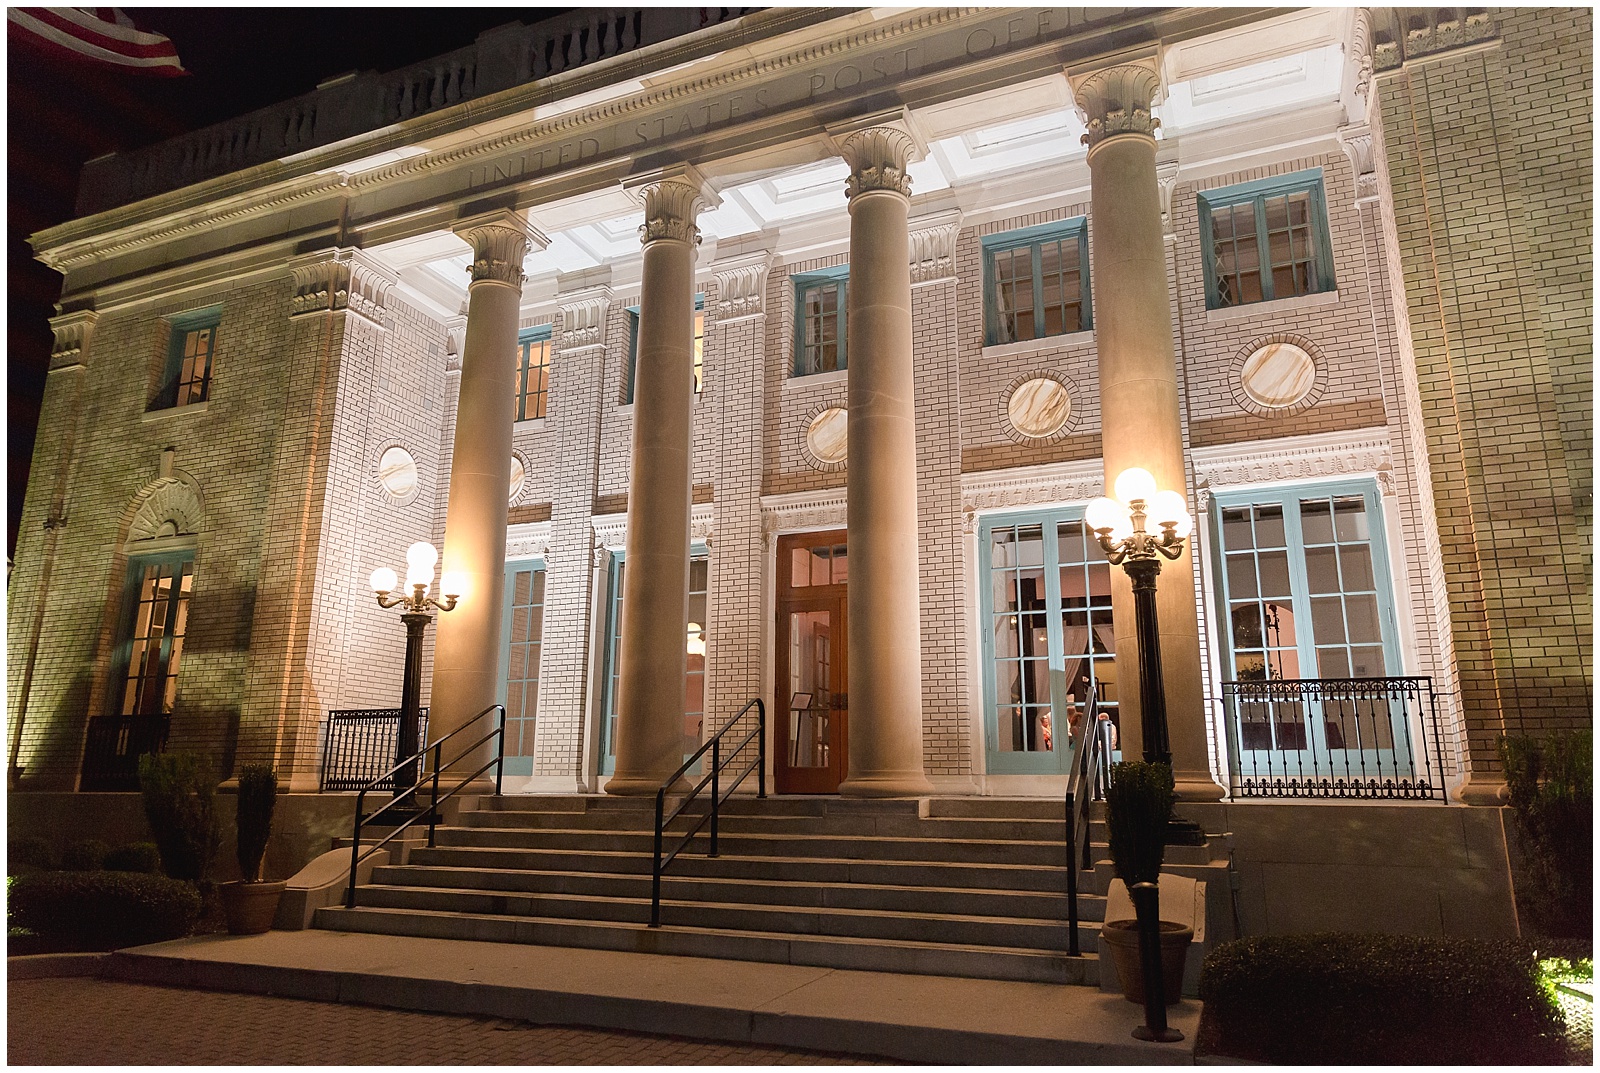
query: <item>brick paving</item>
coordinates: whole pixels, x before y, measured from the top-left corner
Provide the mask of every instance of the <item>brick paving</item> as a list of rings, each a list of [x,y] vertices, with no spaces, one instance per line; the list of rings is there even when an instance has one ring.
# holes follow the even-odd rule
[[[568,1026],[547,1026],[487,1017],[455,1016],[255,995],[207,992],[88,978],[64,978],[8,982],[8,1065],[500,1065],[849,1065],[892,1064],[877,1059]]]

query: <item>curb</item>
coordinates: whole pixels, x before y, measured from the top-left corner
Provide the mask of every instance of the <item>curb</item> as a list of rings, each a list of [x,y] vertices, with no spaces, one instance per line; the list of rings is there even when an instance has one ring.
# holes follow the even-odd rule
[[[106,952],[85,953],[59,953],[7,956],[7,981],[76,977],[96,977],[104,974],[110,954]]]

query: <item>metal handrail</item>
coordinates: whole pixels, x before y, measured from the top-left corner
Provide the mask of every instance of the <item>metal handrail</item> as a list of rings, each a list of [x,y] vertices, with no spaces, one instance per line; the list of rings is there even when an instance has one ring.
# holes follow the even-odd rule
[[[361,828],[409,797],[414,797],[422,787],[421,781],[399,793],[367,817],[362,814],[365,795],[409,765],[426,761],[426,753],[433,752],[431,805],[428,811],[428,848],[434,848],[439,804],[454,796],[491,767],[496,767],[495,796],[502,794],[506,712],[504,705],[495,703],[429,745],[425,745],[415,754],[400,761],[391,769],[370,782],[358,792],[353,831],[350,872],[345,903],[348,908],[356,907],[357,872],[360,862],[395,838],[422,818],[423,813],[415,813],[395,827],[387,836],[370,846],[364,855],[361,851]],[[439,791],[439,777],[443,771],[469,756],[491,738],[499,738],[495,757],[482,765],[441,797]],[[500,712],[497,726],[470,744],[448,762],[442,762],[442,744],[466,730],[484,716],[494,711]]]
[[[664,780],[656,795],[651,917],[649,927],[660,927],[661,880],[664,871],[709,820],[711,825],[708,857],[718,857],[718,820],[720,805],[754,769],[758,775],[758,799],[766,798],[765,767],[766,739],[764,701],[754,697],[670,776]],[[720,791],[721,755],[721,740],[753,706],[758,711],[757,725],[728,753],[728,764],[748,745],[752,738],[758,738],[757,756],[724,791]],[[679,817],[709,783],[711,787],[711,808],[681,839],[676,847],[663,859],[664,826]],[[665,815],[665,798],[669,788],[708,752],[712,753],[711,770],[684,798],[670,816]]]
[[[1064,800],[1066,826],[1065,836],[1070,956],[1081,956],[1079,938],[1078,871],[1091,867],[1091,844],[1088,834],[1091,801],[1103,799],[1104,788],[1108,780],[1110,749],[1107,732],[1100,719],[1097,691],[1091,689],[1080,725],[1073,741],[1073,753]]]

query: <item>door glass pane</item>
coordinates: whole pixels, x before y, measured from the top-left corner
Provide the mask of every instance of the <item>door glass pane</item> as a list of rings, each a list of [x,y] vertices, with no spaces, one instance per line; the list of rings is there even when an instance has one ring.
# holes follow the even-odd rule
[[[789,615],[788,691],[789,723],[787,730],[788,766],[792,768],[827,768],[831,763],[832,666],[835,658],[831,614],[827,611],[794,612]]]

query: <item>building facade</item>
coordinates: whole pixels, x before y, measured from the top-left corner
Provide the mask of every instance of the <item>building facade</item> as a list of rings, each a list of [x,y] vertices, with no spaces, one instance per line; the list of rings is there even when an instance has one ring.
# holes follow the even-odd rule
[[[78,219],[34,237],[39,256],[65,275],[56,345],[10,590],[8,687],[13,790],[94,790],[105,759],[153,743],[277,767],[295,792],[319,789],[330,710],[392,708],[399,695],[404,633],[367,584],[419,539],[434,542],[463,599],[429,633],[424,681],[435,733],[506,704],[508,792],[650,792],[707,733],[763,698],[778,792],[1009,795],[1059,792],[1071,729],[1094,691],[1132,754],[1141,743],[1131,590],[1083,524],[1084,505],[1133,464],[1187,496],[1194,534],[1158,588],[1173,761],[1184,796],[1209,801],[1274,778],[1427,785],[1471,804],[1497,800],[1499,735],[1588,725],[1591,702],[1591,13],[1525,9],[1043,9],[697,10],[592,14],[570,25],[511,26],[413,70],[333,80],[294,102],[86,168]],[[1263,682],[1424,678],[1434,702],[1338,710],[1332,701],[1266,704]]]

